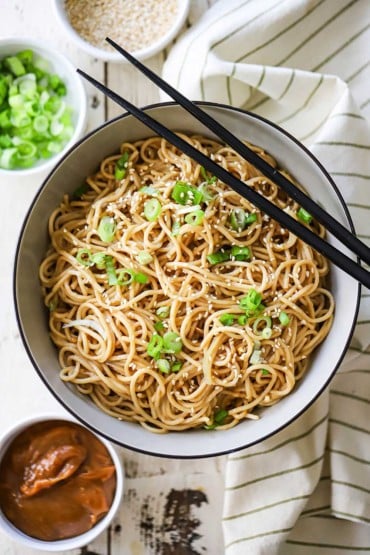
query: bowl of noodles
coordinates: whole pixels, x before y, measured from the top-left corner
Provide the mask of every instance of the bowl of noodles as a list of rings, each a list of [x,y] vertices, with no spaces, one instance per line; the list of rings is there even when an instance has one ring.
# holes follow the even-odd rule
[[[15,305],[20,332],[31,362],[48,388],[73,415],[96,432],[121,446],[153,455],[184,458],[205,457],[232,452],[260,442],[285,427],[305,411],[328,385],[346,352],[358,312],[359,286],[355,281],[170,144],[126,114],[93,131],[69,151],[44,182],[26,216],[17,247],[14,277]],[[336,186],[321,165],[299,142],[275,125],[255,115],[219,104],[203,104],[203,108],[322,204],[348,228],[353,229],[348,210]],[[282,191],[173,102],[147,107],[148,112],[245,182],[320,235],[326,234],[322,226]],[[327,234],[327,240],[338,247],[336,239]]]

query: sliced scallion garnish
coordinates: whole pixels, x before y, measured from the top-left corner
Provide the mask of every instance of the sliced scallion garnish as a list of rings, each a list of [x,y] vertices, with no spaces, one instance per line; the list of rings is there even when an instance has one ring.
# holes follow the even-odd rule
[[[100,221],[97,232],[101,240],[108,243],[113,242],[117,226],[113,218],[109,216],[104,216]]]
[[[172,354],[176,354],[182,350],[182,344],[181,337],[175,332],[168,332],[164,334],[163,339],[163,352]]]
[[[200,166],[200,173],[204,180],[211,184],[216,182],[217,181],[217,177],[215,176],[208,176],[208,175],[204,167],[202,166]]]
[[[80,199],[89,189],[89,187],[87,183],[83,183],[83,184],[76,188],[75,190],[72,194],[72,199]]]
[[[180,232],[181,225],[180,221],[176,220],[173,224],[171,232],[172,236],[178,236]]]
[[[202,192],[198,188],[191,185],[185,182],[181,181],[177,181],[174,186],[171,193],[171,198],[177,203],[183,205],[198,205],[202,200]]]
[[[194,210],[186,215],[185,218],[185,222],[188,224],[195,226],[199,225],[203,222],[204,216],[205,214],[203,210]]]
[[[230,218],[230,224],[232,228],[236,231],[243,231],[245,227],[245,223],[246,215],[245,211],[241,208],[235,208],[231,211]]]
[[[137,272],[131,269],[122,268],[116,271],[117,279],[117,285],[128,285],[134,282],[145,284],[148,282],[148,276],[141,272]]]
[[[246,246],[232,246],[231,251],[231,258],[236,260],[239,261],[244,261],[249,260],[251,256],[250,249]]]
[[[96,265],[97,268],[100,269],[104,269],[106,265],[106,254],[103,252],[98,252],[91,255],[91,262]]]
[[[226,326],[230,326],[234,323],[235,317],[233,314],[227,313],[223,313],[219,318],[219,320],[221,324]]]
[[[72,110],[61,97],[65,96],[67,91],[64,83],[60,77],[50,73],[49,63],[36,56],[32,50],[24,50],[0,60],[1,69],[0,80],[0,144],[6,136],[10,139],[10,144],[0,146],[0,167],[7,169],[25,168],[34,166],[38,160],[49,157],[60,152],[73,134]],[[23,141],[27,141],[26,147]]]
[[[253,325],[253,329],[254,333],[258,335],[261,334],[263,337],[263,332],[266,328],[271,330],[272,322],[271,317],[267,316],[260,316],[254,321]],[[261,331],[260,327],[260,323],[264,324],[264,325]],[[268,335],[268,332],[265,333]],[[265,337],[263,338],[267,338],[269,337]]]
[[[158,368],[161,372],[165,373],[169,373],[171,369],[170,362],[166,359],[158,359],[156,362]]]
[[[108,280],[108,284],[111,285],[118,285],[118,279],[115,266],[114,260],[112,256],[108,255],[105,258],[105,266],[107,274]]]
[[[143,252],[138,253],[135,258],[136,258],[137,262],[142,265],[146,265],[150,264],[153,260],[153,256],[149,253],[145,251],[141,251]]]
[[[213,416],[213,420],[212,424],[208,425],[205,425],[204,428],[208,430],[212,430],[216,428],[216,427],[224,424],[227,417],[229,413],[226,409],[220,409],[215,412]]]
[[[164,319],[168,318],[170,311],[170,307],[168,306],[162,306],[158,308],[157,307],[156,314],[159,318]]]
[[[163,338],[158,334],[153,334],[147,346],[147,352],[149,356],[155,359],[159,359],[161,353],[163,348]]]
[[[183,364],[183,362],[181,361],[177,361],[172,364],[171,369],[172,372],[177,372],[182,368]]]
[[[212,253],[207,256],[207,261],[212,265],[213,265],[230,260],[230,250],[228,249],[222,249],[218,251],[213,253]]]
[[[157,219],[160,215],[162,211],[162,207],[158,199],[154,198],[151,198],[144,203],[144,214],[145,218],[149,221],[156,221]]]
[[[312,222],[312,216],[303,208],[301,206],[297,212],[297,215],[298,219],[304,223],[309,224]]]
[[[159,194],[159,192],[155,187],[151,186],[144,186],[139,189],[139,191],[140,193],[145,194],[149,196],[158,196]]]
[[[118,180],[122,180],[126,175],[128,166],[129,156],[129,152],[127,151],[126,150],[116,162],[115,169],[115,179]]]
[[[245,223],[247,225],[249,225],[257,221],[257,214],[255,213],[251,213],[246,216]]]
[[[237,320],[239,325],[243,325],[242,326],[246,325],[247,321],[247,315],[245,314],[241,314],[243,315],[239,315]]]
[[[89,249],[85,248],[79,250],[76,255],[76,260],[82,265],[88,267],[93,265],[94,263],[91,258],[91,252]]]
[[[290,319],[287,313],[283,311],[279,313],[279,320],[282,326],[286,326],[289,324],[290,320]]]
[[[239,301],[239,305],[246,313],[248,317],[256,315],[259,312],[264,309],[264,305],[262,303],[262,294],[258,292],[253,288],[248,291],[247,295],[243,296]]]
[[[155,321],[154,328],[157,332],[162,331],[165,327],[164,323],[161,321],[157,321],[156,323]]]

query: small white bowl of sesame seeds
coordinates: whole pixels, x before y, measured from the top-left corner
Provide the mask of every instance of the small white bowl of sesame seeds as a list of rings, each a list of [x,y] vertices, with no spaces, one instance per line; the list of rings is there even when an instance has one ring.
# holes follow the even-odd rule
[[[124,62],[127,61],[104,40],[109,37],[139,59],[146,59],[163,50],[176,36],[184,25],[190,8],[190,0],[94,0],[53,0],[56,13],[61,23],[68,34],[75,43],[93,57],[109,62]]]

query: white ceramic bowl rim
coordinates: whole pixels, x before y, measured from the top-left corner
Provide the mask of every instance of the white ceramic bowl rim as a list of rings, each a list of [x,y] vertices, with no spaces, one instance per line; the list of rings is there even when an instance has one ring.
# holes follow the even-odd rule
[[[159,52],[166,47],[167,44],[176,37],[184,23],[190,7],[190,0],[177,0],[178,10],[172,24],[167,31],[163,34],[161,38],[145,47],[130,53],[139,59],[145,59]],[[54,8],[60,18],[63,22],[67,30],[71,36],[76,42],[82,48],[91,55],[104,60],[114,62],[120,62],[127,63],[127,61],[122,55],[115,51],[104,50],[90,43],[80,36],[78,32],[72,26],[65,11],[61,6],[62,0],[54,0]]]
[[[47,183],[63,162],[65,158],[81,144],[104,128],[119,120],[132,117],[128,112],[106,122],[89,133],[66,152],[52,171],[46,178],[37,193],[24,219],[17,244],[13,276],[13,295],[18,326],[23,343],[30,360],[41,379],[63,407],[85,426],[90,428],[98,435],[104,437],[108,440],[130,450],[154,456],[178,459],[187,459],[204,458],[232,453],[259,443],[278,433],[300,417],[318,398],[323,392],[331,381],[342,361],[350,344],[355,327],[359,309],[361,288],[359,283],[355,286],[357,291],[353,313],[353,318],[348,329],[346,340],[338,349],[336,363],[321,386],[310,399],[280,425],[255,440],[250,440],[247,436],[244,444],[231,448],[217,448],[213,451],[200,454],[184,454],[161,452],[127,444],[124,440],[118,440],[111,437],[105,432],[88,422],[71,407],[64,400],[48,383],[38,365],[27,342],[27,338],[23,329],[17,298],[17,276],[19,260],[19,253],[24,231],[33,208]],[[347,206],[337,186],[329,174],[316,157],[299,141],[288,132],[263,117],[239,108],[226,105],[221,103],[199,101],[195,103],[201,106],[219,108],[236,113],[242,114],[259,121],[283,135],[297,146],[318,168],[334,191],[347,220],[350,230],[355,233],[353,221]],[[145,106],[142,110],[148,110],[165,107],[178,106],[177,102],[162,102]],[[169,432],[181,434],[185,432]]]
[[[51,551],[63,551],[85,546],[104,531],[117,511],[121,502],[124,489],[123,465],[111,443],[95,432],[92,431],[107,449],[116,469],[116,489],[111,506],[106,514],[94,527],[79,535],[61,540],[49,541],[42,540],[27,535],[10,522],[0,509],[0,528],[11,538],[28,547],[35,549]],[[64,421],[76,423],[89,430],[87,426],[77,420],[71,415],[65,415],[46,413],[36,415],[21,419],[10,426],[1,436],[0,449],[0,463],[12,441],[24,430],[40,422],[47,421]]]
[[[87,96],[82,81],[75,68],[68,58],[57,50],[48,42],[22,36],[19,38],[0,38],[0,48],[7,46],[11,47],[28,48],[34,49],[39,56],[44,58],[53,65],[56,73],[59,73],[56,62],[67,69],[73,84],[74,93],[78,98],[78,105],[72,106],[74,110],[75,122],[74,130],[72,136],[63,147],[61,151],[47,159],[38,161],[36,165],[29,168],[22,168],[11,170],[0,168],[0,175],[9,176],[27,176],[43,172],[48,172],[61,158],[66,151],[70,149],[73,145],[82,135],[86,124],[87,112]]]

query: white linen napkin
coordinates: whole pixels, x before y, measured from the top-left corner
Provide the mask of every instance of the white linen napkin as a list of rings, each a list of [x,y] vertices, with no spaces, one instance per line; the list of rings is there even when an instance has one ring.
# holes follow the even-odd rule
[[[310,148],[334,178],[352,212],[358,236],[370,245],[370,123],[370,2],[366,0],[219,0],[190,27],[170,51],[163,70],[163,77],[193,100],[208,100],[239,106],[268,118],[286,129]],[[258,445],[228,457],[226,464],[223,525],[226,554],[283,555],[370,552],[370,528],[369,477],[370,448],[369,439],[370,291],[363,290],[361,308],[353,341],[339,372],[330,387],[302,417],[277,435]]]

